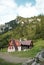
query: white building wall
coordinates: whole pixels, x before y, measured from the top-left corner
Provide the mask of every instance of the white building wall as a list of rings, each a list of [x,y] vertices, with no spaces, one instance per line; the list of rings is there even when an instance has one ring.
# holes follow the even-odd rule
[[[18,51],[21,51],[21,46],[19,46],[18,49]]]
[[[15,51],[15,47],[14,46],[12,50],[12,47],[10,50],[9,47],[7,51],[10,52],[14,52]]]

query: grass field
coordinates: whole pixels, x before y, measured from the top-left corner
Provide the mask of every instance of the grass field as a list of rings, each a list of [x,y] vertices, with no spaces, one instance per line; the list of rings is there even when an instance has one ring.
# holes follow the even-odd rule
[[[33,58],[37,53],[43,49],[44,49],[44,40],[39,39],[39,41],[38,39],[35,43],[34,41],[34,47],[33,48],[26,51],[19,51],[21,52],[16,51],[12,53],[10,53],[10,54],[20,57],[28,57]],[[7,48],[5,49],[0,50],[0,52],[7,52]]]
[[[0,59],[0,65],[23,65],[20,63],[17,64],[16,62],[16,64],[7,62],[2,59]]]
[[[40,40],[38,40],[34,43],[34,47],[33,48],[26,51],[23,51],[19,52],[17,51],[9,54],[15,55],[21,57],[28,57],[33,58],[37,53],[43,49],[44,49],[44,40],[38,39]]]

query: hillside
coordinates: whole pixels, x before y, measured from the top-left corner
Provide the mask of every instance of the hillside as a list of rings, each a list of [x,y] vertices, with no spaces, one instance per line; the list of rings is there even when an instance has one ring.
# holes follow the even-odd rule
[[[20,39],[24,40],[25,39],[29,40],[30,39],[34,40],[42,38],[43,40],[44,38],[44,16],[42,15],[38,16],[37,16],[29,18],[24,18],[19,16],[18,15],[16,19],[11,21],[7,23],[5,23],[5,25],[0,28],[2,32],[0,34],[0,48],[3,47],[1,48],[6,47],[7,47],[9,39],[13,38],[14,39],[19,39],[20,41]]]
[[[18,25],[22,25],[21,26],[25,24],[31,24],[31,23],[35,25],[37,22],[38,20],[38,24],[41,20],[41,15],[39,16],[35,17],[37,16],[29,18],[24,18],[20,16],[17,16],[16,19],[13,20],[8,22],[3,25],[0,25],[0,34],[2,30],[3,33],[4,32],[6,32],[17,27]]]

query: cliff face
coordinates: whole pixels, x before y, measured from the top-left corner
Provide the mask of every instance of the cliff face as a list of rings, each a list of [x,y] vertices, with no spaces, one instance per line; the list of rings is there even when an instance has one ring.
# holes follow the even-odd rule
[[[41,17],[40,16],[28,18],[24,18],[20,16],[17,16],[16,19],[13,20],[6,23],[4,24],[6,25],[0,25],[0,32],[4,32],[5,30],[8,31],[15,28],[20,24],[22,26],[25,24],[31,24],[32,22],[33,26],[32,26],[33,28],[36,23],[40,23],[41,19]]]

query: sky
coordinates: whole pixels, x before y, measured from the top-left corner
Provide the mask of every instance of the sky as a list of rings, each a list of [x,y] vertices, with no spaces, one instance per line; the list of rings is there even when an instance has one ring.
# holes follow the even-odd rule
[[[27,17],[31,17],[36,16],[40,14],[44,14],[44,0],[0,0],[0,24],[3,24],[10,21],[14,19],[18,16],[21,16],[26,18]]]

